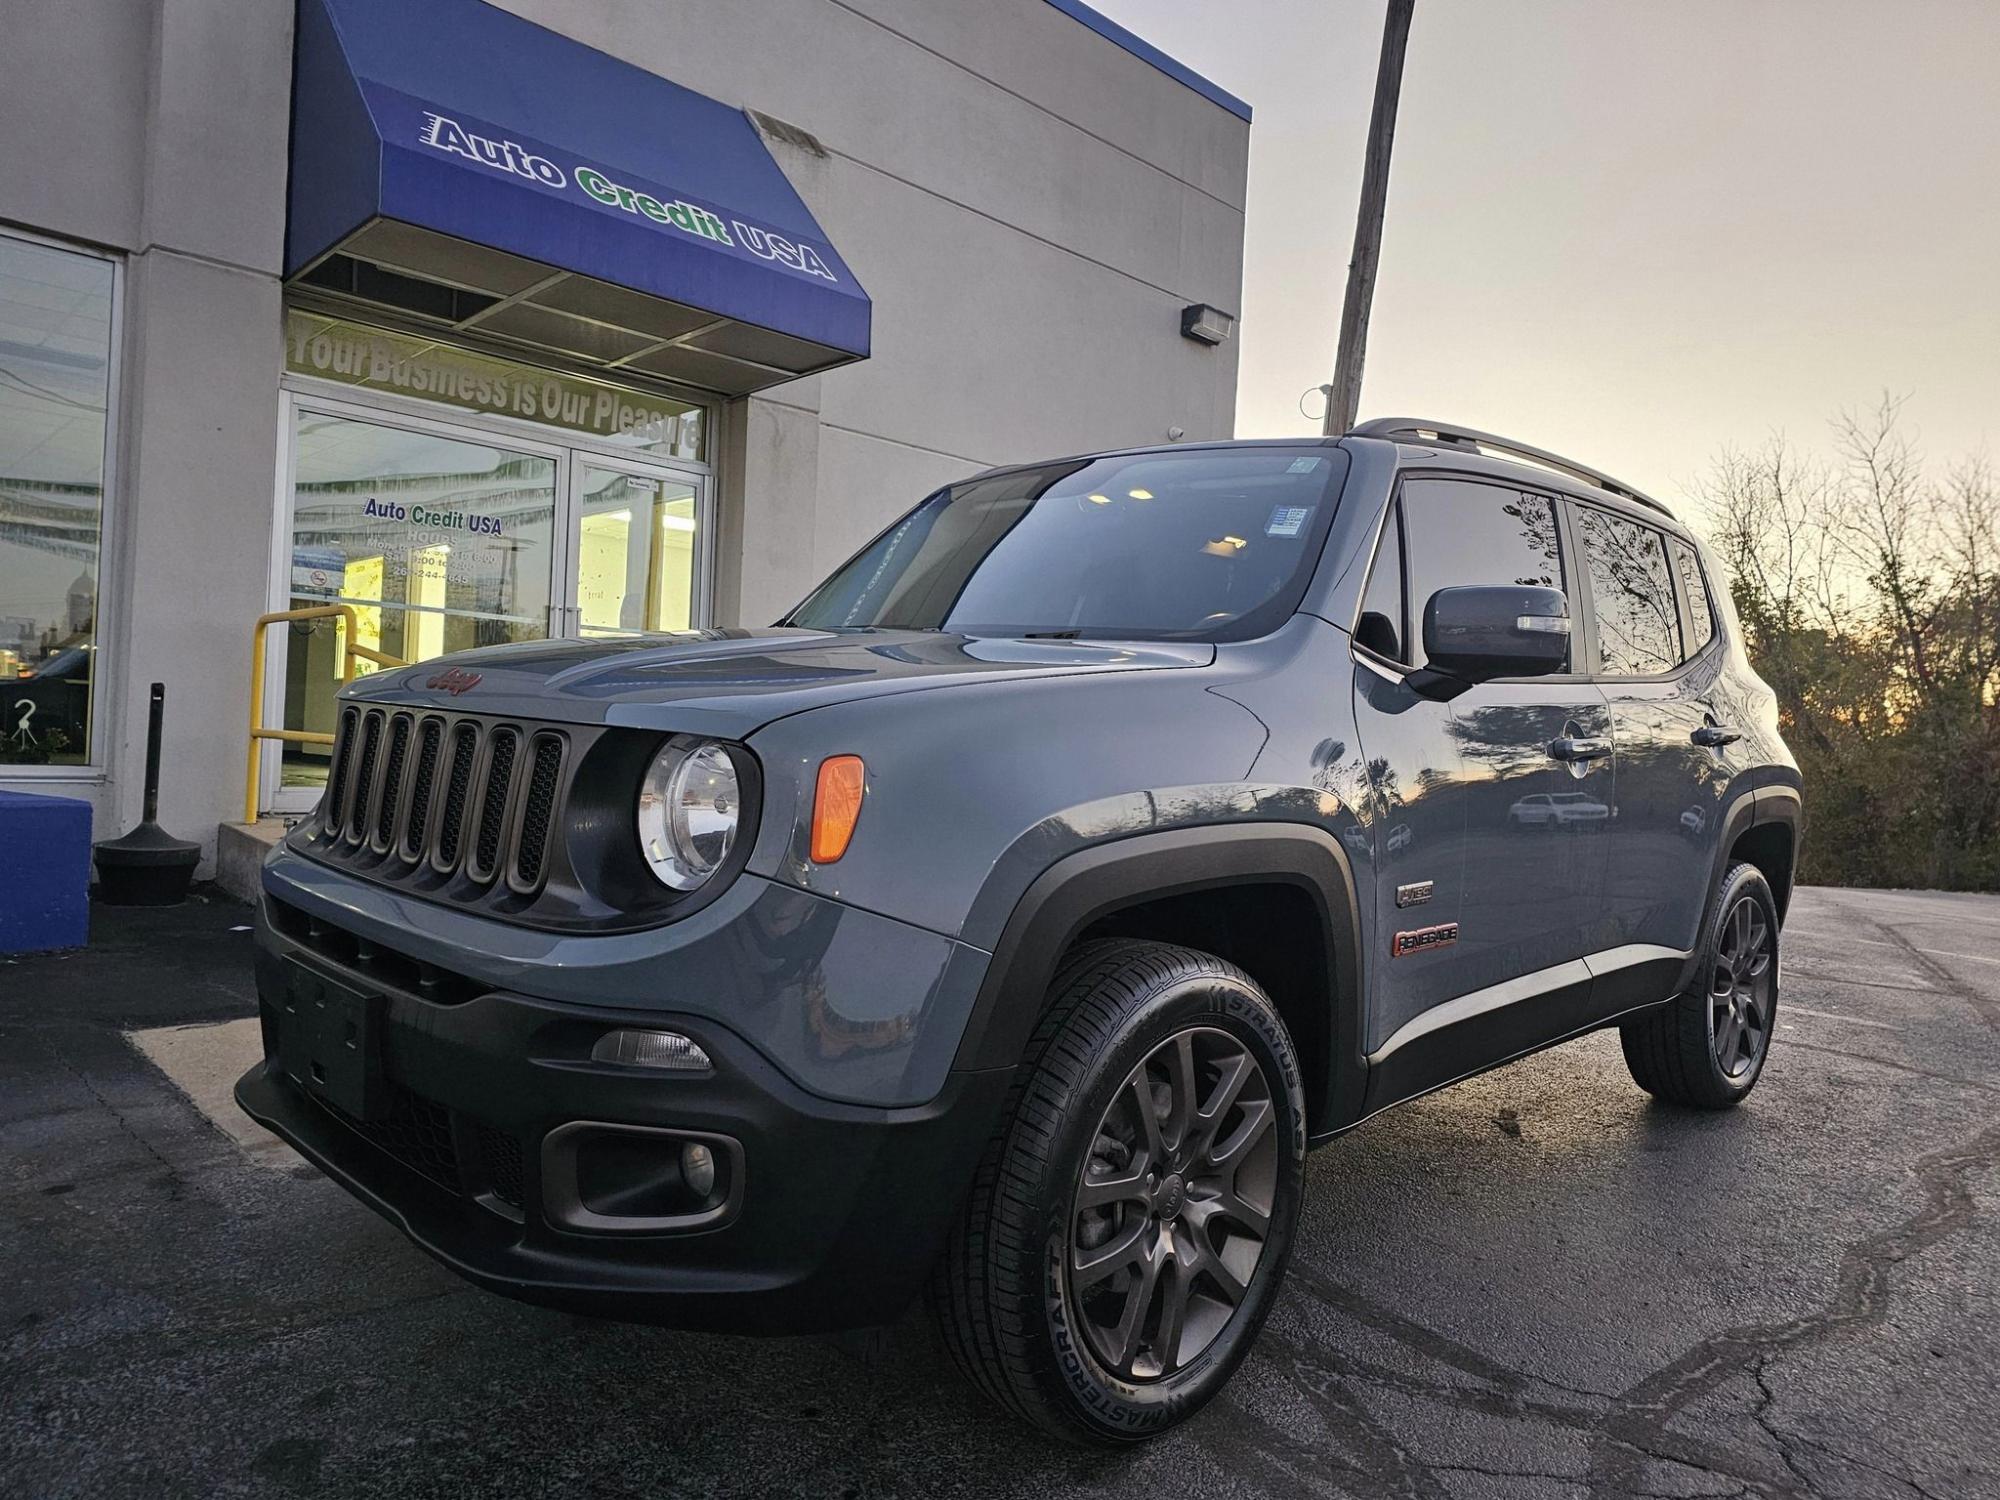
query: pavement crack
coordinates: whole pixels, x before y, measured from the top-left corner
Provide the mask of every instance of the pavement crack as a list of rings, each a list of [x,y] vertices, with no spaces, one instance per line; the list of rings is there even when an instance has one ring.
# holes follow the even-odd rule
[[[1863,920],[1902,950],[1935,984],[1938,989],[1967,1004],[1989,1029],[2000,1032],[2000,1006],[1968,985],[1954,973],[1896,929],[1873,915],[1859,913]]]
[[[1758,1376],[1763,1364],[1779,1353],[1817,1344],[1841,1333],[1880,1321],[1889,1308],[1892,1269],[1973,1220],[1974,1204],[1967,1181],[1975,1170],[1991,1165],[2000,1149],[2000,1126],[1992,1126],[1965,1144],[1925,1155],[1913,1165],[1925,1200],[1914,1216],[1853,1244],[1841,1255],[1834,1299],[1821,1311],[1783,1322],[1739,1327],[1710,1337],[1618,1396],[1592,1444],[1591,1487],[1593,1495],[1612,1497],[1628,1494],[1639,1471],[1632,1454],[1656,1452],[1669,1438],[1669,1423],[1692,1400],[1741,1375]],[[1767,1486],[1767,1493],[1809,1495],[1811,1491]]]
[[[1773,1355],[1767,1354],[1754,1361],[1751,1373],[1760,1393],[1759,1401],[1752,1413],[1753,1418],[1771,1441],[1787,1469],[1809,1494],[1814,1489],[1812,1476],[1803,1469],[1792,1451],[1792,1445],[1771,1419],[1770,1412],[1776,1401],[1776,1394],[1769,1382],[1767,1371]]]
[[[1781,1043],[1787,1051],[1795,1049],[1844,1058],[1860,1063],[1889,1069],[1913,1076],[1985,1093],[2000,1093],[2000,1088],[1991,1083],[1957,1077],[1871,1055],[1804,1041],[1789,1036]]]
[[[179,1201],[185,1196],[186,1182],[177,1166],[156,1147],[146,1134],[132,1124],[121,1109],[107,1098],[87,1072],[72,1062],[59,1045],[49,1049],[55,1060],[79,1082],[97,1104],[110,1115],[120,1131],[136,1145],[161,1168],[170,1201]]]
[[[1786,980],[1800,979],[1817,981],[1821,983],[1920,995],[1937,994],[1935,987],[1902,985],[1831,974],[1789,963],[1786,968]]]
[[[1300,1287],[1324,1305],[1378,1331],[1429,1358],[1506,1391],[1521,1391],[1533,1384],[1598,1402],[1611,1401],[1616,1393],[1575,1386],[1518,1370],[1433,1330],[1295,1263],[1287,1269],[1287,1283]]]
[[[1274,1354],[1284,1358],[1296,1388],[1313,1407],[1331,1434],[1359,1456],[1369,1477],[1388,1488],[1391,1493],[1414,1500],[1449,1500],[1449,1494],[1428,1463],[1414,1454],[1374,1417],[1351,1388],[1337,1362],[1325,1359],[1323,1351],[1267,1329],[1264,1336]]]

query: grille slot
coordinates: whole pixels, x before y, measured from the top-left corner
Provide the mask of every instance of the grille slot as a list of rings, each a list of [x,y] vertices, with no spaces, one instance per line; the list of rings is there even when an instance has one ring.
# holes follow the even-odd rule
[[[467,862],[466,874],[480,884],[492,880],[497,870],[498,857],[506,830],[519,737],[511,728],[501,727],[492,732],[485,779],[480,804],[473,854]]]
[[[371,710],[365,715],[362,724],[359,758],[345,829],[347,842],[359,844],[366,836],[369,813],[375,790],[374,780],[385,717],[380,710]]]
[[[350,786],[349,761],[354,751],[355,727],[358,717],[357,710],[350,708],[343,711],[336,727],[335,744],[332,752],[328,786],[323,802],[322,827],[329,837],[335,836],[343,825],[345,813],[345,797]]]
[[[478,731],[471,723],[458,725],[452,734],[450,760],[435,854],[437,868],[447,872],[456,870],[463,851],[464,822],[478,740]]]
[[[532,758],[526,786],[514,872],[514,881],[518,888],[530,891],[540,886],[545,868],[547,843],[560,781],[562,742],[553,735],[541,734],[532,741]]]
[[[397,714],[390,720],[379,807],[374,822],[374,836],[370,845],[378,852],[385,852],[395,844],[403,781],[413,723],[409,714]]]
[[[407,817],[399,844],[399,852],[405,860],[414,862],[420,859],[428,846],[429,818],[439,762],[444,741],[444,722],[436,717],[426,717],[417,732],[416,757]]]

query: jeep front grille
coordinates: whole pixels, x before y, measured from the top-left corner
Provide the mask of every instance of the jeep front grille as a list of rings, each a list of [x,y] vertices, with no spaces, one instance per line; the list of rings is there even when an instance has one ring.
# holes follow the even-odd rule
[[[348,704],[338,718],[327,787],[312,835],[313,853],[343,864],[362,866],[377,880],[447,887],[463,882],[479,893],[498,888],[526,897],[536,893],[547,878],[563,785],[568,738],[555,728],[493,721],[475,716]]]

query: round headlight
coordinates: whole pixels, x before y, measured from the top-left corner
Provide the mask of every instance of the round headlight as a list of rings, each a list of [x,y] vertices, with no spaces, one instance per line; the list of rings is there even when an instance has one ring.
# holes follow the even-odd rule
[[[730,754],[717,743],[670,743],[653,761],[643,781],[637,808],[637,828],[642,850],[654,875],[670,888],[681,891],[693,890],[709,879],[726,859],[737,834],[741,807],[739,779]]]

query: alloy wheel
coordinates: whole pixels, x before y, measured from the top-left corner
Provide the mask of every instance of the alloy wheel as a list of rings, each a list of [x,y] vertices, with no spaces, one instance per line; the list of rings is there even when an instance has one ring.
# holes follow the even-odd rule
[[[1139,1384],[1164,1378],[1192,1362],[1216,1340],[1248,1293],[1269,1234],[1279,1167],[1276,1106],[1265,1070],[1239,1039],[1221,1029],[1195,1026],[1165,1039],[1129,1074],[1103,1115],[1073,1198],[1065,1257],[1070,1302],[1094,1356],[1114,1375]]]
[[[1775,962],[1773,931],[1758,900],[1746,895],[1731,908],[1721,933],[1710,991],[1711,1038],[1715,1059],[1725,1077],[1738,1081],[1756,1067],[1769,1041],[1773,1008]]]

